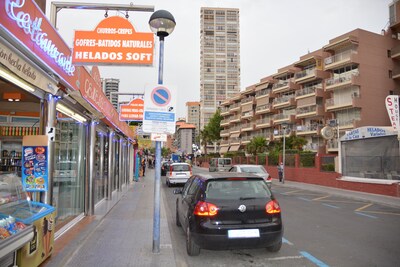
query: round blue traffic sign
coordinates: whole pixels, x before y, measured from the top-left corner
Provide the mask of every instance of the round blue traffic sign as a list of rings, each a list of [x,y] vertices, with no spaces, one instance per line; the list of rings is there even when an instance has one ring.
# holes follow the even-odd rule
[[[151,97],[151,99],[154,105],[162,107],[167,105],[170,103],[171,99],[171,93],[166,87],[158,86],[152,90]]]

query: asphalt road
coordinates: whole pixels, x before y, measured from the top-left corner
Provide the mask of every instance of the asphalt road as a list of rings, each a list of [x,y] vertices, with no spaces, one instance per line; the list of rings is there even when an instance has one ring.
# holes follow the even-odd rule
[[[189,257],[186,252],[184,231],[175,225],[175,203],[176,197],[173,193],[174,187],[168,188],[165,184],[165,177],[162,177],[162,185],[163,199],[167,205],[168,220],[177,266],[331,266],[399,266],[400,258],[400,209],[363,201],[359,201],[343,197],[339,197],[318,191],[298,190],[275,183],[273,187],[273,192],[277,197],[283,211],[283,216],[285,231],[282,249],[276,253],[269,252],[264,249],[219,251],[201,250],[201,254],[196,257]]]

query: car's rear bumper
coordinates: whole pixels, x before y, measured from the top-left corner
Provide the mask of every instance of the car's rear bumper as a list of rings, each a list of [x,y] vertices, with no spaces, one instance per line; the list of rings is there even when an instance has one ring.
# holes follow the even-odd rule
[[[170,177],[168,178],[167,178],[170,184],[185,184],[186,182],[189,178],[190,177],[184,178],[174,178]]]
[[[228,234],[215,235],[217,234],[203,234],[193,233],[192,235],[195,243],[201,248],[206,249],[216,250],[239,249],[266,248],[274,245],[281,241],[283,236],[283,230],[279,230],[281,231],[277,231],[260,233],[260,237],[254,238],[228,238]]]

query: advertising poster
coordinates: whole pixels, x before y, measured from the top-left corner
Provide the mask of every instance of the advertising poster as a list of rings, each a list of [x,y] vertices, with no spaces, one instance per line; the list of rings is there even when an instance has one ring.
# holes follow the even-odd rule
[[[22,182],[24,190],[28,192],[47,191],[48,189],[48,169],[47,146],[23,146],[22,157]]]

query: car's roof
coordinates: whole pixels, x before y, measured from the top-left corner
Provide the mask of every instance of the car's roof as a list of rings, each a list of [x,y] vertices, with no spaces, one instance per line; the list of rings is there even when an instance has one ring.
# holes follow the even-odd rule
[[[189,164],[184,162],[180,162],[178,163],[174,163],[170,164],[173,166],[178,165],[191,165]]]
[[[232,166],[235,167],[259,167],[263,165],[259,165],[247,164],[236,164]]]
[[[198,173],[194,176],[198,176],[205,180],[212,179],[217,179],[236,178],[240,178],[263,179],[259,176],[254,174],[248,173],[227,172],[215,172],[211,173],[205,172],[207,173]]]

